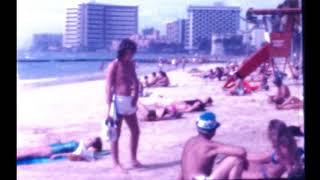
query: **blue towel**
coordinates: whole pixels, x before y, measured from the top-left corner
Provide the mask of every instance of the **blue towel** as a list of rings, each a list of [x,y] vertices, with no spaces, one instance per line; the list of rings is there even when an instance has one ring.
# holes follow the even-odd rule
[[[34,164],[47,163],[61,161],[65,160],[68,158],[61,156],[55,157],[57,158],[52,159],[48,157],[30,157],[17,160],[16,163],[18,166],[21,165],[29,165]],[[99,159],[105,156],[110,154],[110,151],[106,150],[103,151],[99,152],[98,151],[95,155],[96,158]]]
[[[79,144],[79,142],[75,141],[69,141],[71,142],[63,143],[59,143],[51,144],[50,146],[52,149],[51,148],[52,154],[65,153],[72,152],[76,150]]]

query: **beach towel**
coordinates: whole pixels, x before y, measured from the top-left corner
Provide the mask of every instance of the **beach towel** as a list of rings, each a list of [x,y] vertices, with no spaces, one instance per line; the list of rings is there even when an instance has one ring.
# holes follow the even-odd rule
[[[37,164],[46,163],[57,162],[67,160],[67,158],[62,156],[58,156],[57,158],[52,159],[48,157],[32,157],[26,158],[19,160],[16,161],[16,164],[17,166],[22,165],[26,165]],[[110,151],[108,150],[103,150],[103,151],[95,153],[95,157],[96,159],[100,159],[110,154]]]
[[[72,152],[77,149],[77,148],[79,145],[80,144],[76,141],[69,141],[71,142],[64,143],[60,143],[50,144],[51,150],[52,154],[65,153]]]

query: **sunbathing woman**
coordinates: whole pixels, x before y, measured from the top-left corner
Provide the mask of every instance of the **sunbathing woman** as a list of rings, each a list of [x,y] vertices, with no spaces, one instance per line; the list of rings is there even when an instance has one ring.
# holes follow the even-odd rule
[[[205,108],[209,106],[211,106],[213,101],[211,97],[207,97],[205,100],[197,99],[188,100],[180,101],[173,102],[166,106],[166,108],[180,112],[184,113],[200,111],[204,111],[206,110]]]
[[[279,179],[287,172],[290,176],[304,172],[303,166],[303,162],[300,158],[305,155],[297,146],[290,128],[287,127],[285,123],[279,120],[274,119],[270,121],[268,128],[268,137],[271,142],[273,149],[273,153],[248,154],[249,167],[248,170],[242,172],[242,179],[268,179],[275,178]]]
[[[287,85],[284,85],[281,78],[277,77],[276,78],[274,82],[274,83],[278,89],[278,91],[277,95],[271,96],[269,96],[269,102],[271,103],[275,103],[277,109],[298,109],[303,107],[303,101],[302,101],[296,97],[290,95],[290,91]]]
[[[138,119],[142,120],[143,121],[153,121],[166,120],[177,119],[182,117],[183,113],[177,111],[177,110],[171,108],[163,107],[165,106],[149,105],[143,105],[142,103],[138,102],[138,109],[137,113]]]
[[[139,119],[146,121],[166,120],[171,119],[176,119],[181,117],[183,113],[193,112],[200,111],[205,111],[206,106],[211,106],[213,101],[210,97],[209,97],[204,100],[197,99],[173,102],[167,105],[158,104],[158,103],[151,105],[146,106],[139,102],[138,105],[138,113]]]
[[[95,153],[103,151],[102,150],[102,143],[101,138],[97,137],[93,139],[89,139],[87,142],[81,141],[79,142],[75,141],[71,141],[66,143],[57,143],[46,146],[37,147],[33,148],[22,149],[17,151],[17,161],[23,161],[31,159],[44,157],[51,158],[55,158],[59,156],[64,156],[68,158],[70,160],[77,161],[81,160],[88,161],[95,159]]]

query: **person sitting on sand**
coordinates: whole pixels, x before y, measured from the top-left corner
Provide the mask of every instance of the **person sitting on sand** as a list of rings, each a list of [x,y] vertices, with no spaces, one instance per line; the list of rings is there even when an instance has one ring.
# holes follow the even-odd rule
[[[93,139],[89,139],[88,141],[72,141],[64,143],[57,143],[46,146],[42,146],[38,147],[23,149],[17,151],[17,161],[22,161],[41,157],[45,157],[54,159],[54,158],[63,156],[68,158],[69,160],[76,161],[90,161],[96,159],[96,153],[101,152],[102,150],[102,141],[100,137],[97,137]]]
[[[268,137],[271,142],[273,149],[273,153],[265,152],[267,153],[252,154],[248,154],[247,159],[248,157],[249,165],[248,170],[242,171],[242,179],[279,179],[287,172],[289,176],[293,176],[293,174],[300,174],[304,171],[303,167],[303,163],[304,151],[297,147],[296,143],[293,138],[294,136],[291,128],[288,128],[285,123],[276,119],[274,119],[269,122],[268,129]]]
[[[144,76],[143,86],[145,87],[149,87],[149,85],[148,76]]]
[[[216,121],[216,117],[214,113],[210,112],[206,112],[201,114],[196,124],[198,135],[191,138],[187,141],[183,149],[181,164],[181,169],[179,173],[178,180],[193,180],[234,179],[239,179],[243,170],[246,166],[246,151],[244,148],[231,145],[224,144],[216,141],[211,140],[215,135],[217,129],[220,125],[220,123]],[[215,164],[216,157],[220,154],[228,156],[220,162]]]
[[[298,109],[303,107],[303,102],[299,99],[296,97],[290,95],[290,91],[288,86],[284,84],[283,85],[282,78],[276,76],[274,83],[276,86],[278,90],[277,95],[269,96],[269,97],[268,101],[271,103],[275,103],[277,109]]]
[[[155,85],[158,79],[156,72],[152,72],[152,73],[149,83],[149,87],[154,85],[154,83]]]
[[[159,71],[159,75],[157,79],[157,80],[154,85],[151,86],[155,87],[167,87],[171,84],[170,83],[169,79],[166,73],[162,71]]]
[[[219,81],[221,81],[223,76],[223,69],[220,67],[216,67],[216,72],[215,70],[216,77],[217,77]]]
[[[203,74],[203,78],[215,79],[216,75],[216,73],[212,70],[214,69],[210,69],[209,72],[204,75]]]

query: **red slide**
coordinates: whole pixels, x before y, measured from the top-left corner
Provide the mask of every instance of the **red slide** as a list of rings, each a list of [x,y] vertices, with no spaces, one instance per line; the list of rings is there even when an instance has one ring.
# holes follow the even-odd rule
[[[243,79],[250,74],[255,71],[257,67],[258,67],[263,63],[269,59],[270,55],[270,44],[267,44],[264,46],[258,51],[250,57],[244,63],[237,72],[236,74],[237,74],[239,78]],[[228,79],[224,86],[224,88],[229,88],[233,86],[234,84],[233,82],[237,79],[234,77],[229,79]]]

